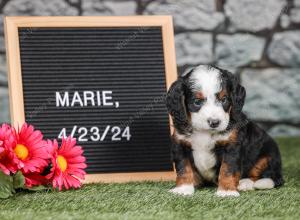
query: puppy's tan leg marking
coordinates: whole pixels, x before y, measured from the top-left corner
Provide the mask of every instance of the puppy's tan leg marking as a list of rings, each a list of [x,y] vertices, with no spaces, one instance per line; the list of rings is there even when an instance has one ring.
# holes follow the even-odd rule
[[[218,182],[218,187],[216,195],[222,197],[229,197],[227,196],[235,197],[239,196],[239,194],[237,190],[238,183],[240,178],[240,173],[231,173],[229,170],[228,164],[227,164],[223,161],[221,165]]]
[[[177,194],[184,195],[191,195],[194,193],[195,187],[196,186],[200,184],[200,178],[198,174],[196,172],[191,164],[190,160],[186,159],[184,162],[184,172],[180,175],[177,176],[176,181],[176,186],[175,188],[170,190],[170,192]]]
[[[250,179],[255,182],[256,181],[258,180],[263,172],[267,167],[270,159],[269,157],[261,157],[256,163],[252,169],[250,170],[249,175]]]

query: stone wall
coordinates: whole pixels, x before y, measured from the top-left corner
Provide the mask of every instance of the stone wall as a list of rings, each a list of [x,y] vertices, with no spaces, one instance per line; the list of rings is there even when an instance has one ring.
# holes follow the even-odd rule
[[[257,121],[269,131],[273,136],[300,135],[300,0],[188,0],[65,0],[1,0],[0,5],[0,14],[5,15],[46,15],[50,16],[61,15],[149,15],[170,14],[174,17],[177,60],[179,73],[183,72],[186,68],[198,64],[214,64],[234,72],[240,79],[247,90],[247,97],[245,110],[249,116]],[[0,53],[0,122],[9,121],[7,82],[3,33],[3,28],[1,25]]]

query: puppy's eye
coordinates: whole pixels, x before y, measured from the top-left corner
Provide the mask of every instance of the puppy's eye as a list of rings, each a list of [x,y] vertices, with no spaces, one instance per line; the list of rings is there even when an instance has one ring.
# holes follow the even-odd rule
[[[194,101],[194,105],[199,107],[200,106],[202,105],[204,100],[202,99],[195,99]]]
[[[224,103],[222,104],[227,103],[228,100],[228,96],[223,96],[220,101],[222,102],[220,103]]]

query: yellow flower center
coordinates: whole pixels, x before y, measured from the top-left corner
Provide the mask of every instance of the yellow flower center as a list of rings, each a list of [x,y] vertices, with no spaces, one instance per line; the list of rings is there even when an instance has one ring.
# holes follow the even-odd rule
[[[58,155],[57,159],[57,163],[61,171],[64,172],[67,168],[67,162],[65,158],[63,156],[59,155]]]
[[[14,150],[15,153],[19,159],[24,160],[27,158],[29,153],[27,147],[21,144],[17,144]]]

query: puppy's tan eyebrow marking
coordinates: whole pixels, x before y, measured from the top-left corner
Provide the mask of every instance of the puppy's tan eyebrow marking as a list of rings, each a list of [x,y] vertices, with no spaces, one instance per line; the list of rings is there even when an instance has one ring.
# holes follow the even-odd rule
[[[217,95],[218,99],[222,99],[223,97],[227,95],[227,91],[224,89],[222,89]]]
[[[196,98],[200,99],[204,99],[205,98],[202,92],[196,92],[195,95]]]

